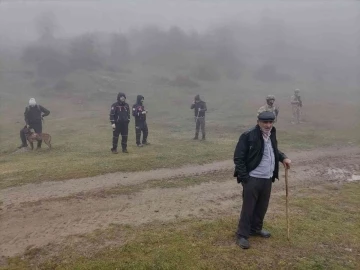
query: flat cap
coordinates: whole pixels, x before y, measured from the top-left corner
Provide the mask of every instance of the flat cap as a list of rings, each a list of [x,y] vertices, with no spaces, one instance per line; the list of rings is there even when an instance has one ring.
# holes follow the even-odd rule
[[[258,116],[258,120],[263,121],[274,121],[275,119],[275,114],[273,112],[265,111],[263,112],[261,112]]]

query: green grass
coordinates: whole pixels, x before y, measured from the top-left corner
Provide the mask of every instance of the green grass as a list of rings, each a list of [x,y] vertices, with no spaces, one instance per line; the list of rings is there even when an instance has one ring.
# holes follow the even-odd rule
[[[23,184],[85,177],[120,171],[132,171],[147,170],[166,167],[170,168],[188,164],[196,164],[207,163],[218,160],[231,159],[240,133],[254,125],[257,108],[264,104],[264,96],[270,91],[280,97],[276,100],[281,107],[279,121],[276,125],[278,129],[279,146],[282,150],[307,149],[338,144],[344,145],[350,142],[355,146],[360,143],[358,134],[360,130],[357,119],[357,104],[338,100],[331,104],[323,104],[318,102],[316,93],[306,93],[306,103],[305,123],[300,126],[290,125],[291,111],[288,101],[290,85],[286,84],[277,85],[276,91],[271,90],[267,85],[244,78],[239,82],[223,81],[208,83],[202,82],[200,89],[187,89],[150,84],[149,78],[160,71],[145,70],[137,69],[131,74],[117,74],[102,72],[79,72],[69,75],[68,79],[73,87],[71,94],[56,94],[53,90],[46,88],[37,91],[31,84],[32,80],[6,76],[2,82],[4,89],[17,89],[14,95],[7,94],[1,99],[0,115],[5,116],[0,119],[0,189]],[[110,154],[112,132],[108,118],[109,108],[119,90],[127,92],[129,104],[133,103],[137,94],[144,94],[146,106],[149,110],[149,139],[151,146],[141,149],[135,148],[134,119],[130,122],[129,147],[130,155],[120,154],[116,156]],[[29,96],[35,96],[39,102],[52,112],[46,119],[44,130],[52,135],[53,151],[48,151],[45,146],[38,152],[14,153],[20,142],[18,133],[23,124],[23,111]],[[207,126],[208,142],[195,142],[191,140],[194,134],[194,124],[193,113],[189,108],[195,94],[201,94],[208,103]],[[103,79],[103,75],[112,77],[116,83],[110,87]],[[334,107],[340,108],[334,117],[329,119],[328,115],[333,112]],[[99,92],[98,88],[105,89],[107,93]],[[252,89],[262,89],[255,93]]]
[[[231,159],[240,133],[255,124],[251,117],[245,117],[242,124],[235,124],[231,122],[231,116],[226,123],[223,114],[216,115],[209,113],[207,127],[208,133],[207,142],[193,141],[193,120],[190,111],[179,110],[179,118],[176,120],[172,118],[176,111],[162,119],[159,115],[150,116],[148,125],[150,130],[149,141],[153,144],[138,150],[135,144],[135,139],[133,118],[130,124],[128,147],[130,154],[111,155],[110,151],[112,135],[112,131],[107,118],[107,109],[105,105],[100,109],[89,111],[85,108],[75,108],[68,104],[71,113],[65,117],[61,117],[64,112],[60,112],[64,103],[59,104],[49,103],[52,113],[45,122],[44,130],[52,135],[53,148],[50,152],[44,144],[42,151],[14,152],[19,144],[18,134],[22,124],[13,125],[10,120],[0,124],[7,129],[2,129],[0,136],[0,188],[30,183],[78,178],[120,171],[126,172],[162,168],[171,168],[183,165],[208,163],[219,160]],[[334,144],[347,144],[349,140],[356,144],[360,141],[357,136],[359,128],[355,126],[345,129],[335,128],[330,130],[326,127],[316,126],[310,123],[305,123],[300,127],[288,125],[284,119],[278,125],[278,136],[279,146],[282,150],[305,149],[327,146]],[[17,119],[21,119],[21,113],[17,113]]]
[[[270,239],[251,238],[251,248],[245,251],[234,245],[234,234],[237,222],[237,216],[223,217],[217,220],[185,220],[167,224],[161,224],[155,223],[137,227],[112,225],[108,230],[98,230],[91,234],[84,236],[80,242],[70,241],[55,253],[51,254],[51,246],[40,249],[29,250],[23,258],[10,258],[8,266],[1,269],[24,269],[35,266],[39,269],[196,269],[324,269],[360,269],[358,254],[360,250],[360,215],[358,210],[360,186],[358,183],[344,184],[340,188],[330,185],[325,186],[320,194],[316,188],[299,190],[290,200],[291,234],[290,243],[286,239],[286,227],[284,203],[284,198],[280,197],[273,198],[270,206],[279,210],[267,215],[265,227],[273,233]],[[111,241],[111,246],[103,245]]]

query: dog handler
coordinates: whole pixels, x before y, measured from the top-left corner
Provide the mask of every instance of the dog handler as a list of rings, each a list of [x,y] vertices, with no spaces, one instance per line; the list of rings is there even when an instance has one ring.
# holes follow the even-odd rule
[[[20,148],[27,147],[27,143],[24,128],[34,129],[35,133],[42,133],[42,123],[43,117],[47,117],[50,113],[51,112],[42,106],[37,104],[35,99],[34,98],[30,98],[29,103],[29,107],[28,105],[25,109],[24,116],[26,124],[26,125],[20,132],[20,136],[22,143],[18,148]],[[37,142],[37,148],[41,148],[42,141],[41,140]]]

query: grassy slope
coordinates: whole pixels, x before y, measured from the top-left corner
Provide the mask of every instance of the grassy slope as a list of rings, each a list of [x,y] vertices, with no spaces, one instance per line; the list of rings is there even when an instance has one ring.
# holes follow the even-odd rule
[[[175,167],[185,164],[195,164],[232,158],[233,151],[240,133],[253,125],[257,108],[263,104],[263,95],[269,91],[269,86],[245,78],[238,82],[223,81],[211,83],[203,83],[199,89],[183,89],[151,84],[152,75],[157,75],[154,70],[136,70],[131,74],[117,74],[77,72],[67,78],[77,93],[69,95],[56,95],[45,89],[39,92],[28,79],[17,80],[9,75],[2,83],[2,89],[16,89],[9,95],[3,95],[0,110],[0,188],[28,183],[76,178],[96,175],[111,172],[145,170],[164,167]],[[277,101],[280,106],[280,119],[278,124],[280,148],[285,149],[303,149],[339,143],[359,143],[358,133],[359,125],[353,125],[358,109],[355,103],[340,101],[324,104],[315,94],[304,92],[306,111],[303,118],[307,121],[300,127],[290,125],[291,109],[288,103],[290,84],[283,84],[276,87]],[[110,155],[112,133],[108,119],[109,107],[119,90],[127,93],[129,104],[133,103],[137,94],[144,94],[146,105],[149,110],[150,147],[139,149],[135,148],[134,121],[130,122],[129,147],[130,155]],[[23,123],[23,111],[29,96],[36,96],[39,102],[51,110],[51,114],[46,120],[44,130],[52,135],[54,149],[49,152],[44,144],[44,149],[38,152],[14,153],[19,143],[18,133]],[[204,96],[209,108],[207,120],[208,142],[200,143],[192,141],[194,125],[193,114],[189,107],[194,95],[199,92]],[[264,89],[254,94],[251,89]],[[108,93],[97,92],[100,88]],[[333,114],[332,119],[328,117],[329,113]],[[334,115],[334,108],[339,108]]]

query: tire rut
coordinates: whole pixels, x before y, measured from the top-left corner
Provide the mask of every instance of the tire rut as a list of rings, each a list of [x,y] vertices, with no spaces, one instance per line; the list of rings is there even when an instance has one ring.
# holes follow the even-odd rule
[[[64,200],[49,200],[48,194],[42,196],[21,198],[15,202],[31,202],[37,199],[37,203],[23,204],[7,203],[1,211],[0,236],[0,255],[11,256],[24,252],[27,246],[40,247],[52,242],[63,242],[67,236],[88,233],[98,229],[105,228],[111,224],[117,224],[138,225],[155,221],[164,222],[187,218],[212,219],[224,215],[231,215],[238,214],[241,203],[241,186],[237,185],[229,170],[228,181],[214,181],[184,188],[150,188],[131,194],[96,198],[85,196],[81,198],[74,197]],[[290,185],[292,191],[327,181],[344,182],[354,174],[359,174],[360,168],[360,153],[359,149],[347,151],[327,152],[317,153],[311,156],[307,153],[295,153],[290,156],[298,161],[290,173]],[[209,165],[198,166],[203,173],[210,173],[215,169],[230,169],[228,160],[213,167]],[[283,194],[284,184],[277,181],[274,185],[274,193]],[[12,196],[16,194],[21,195],[22,187],[12,189]],[[176,172],[195,174],[195,167],[188,171],[179,170]],[[48,188],[48,183],[34,186]],[[69,182],[56,183],[52,188]],[[174,173],[161,178],[174,177]],[[58,197],[64,194],[72,194],[60,192]],[[284,175],[281,171],[281,180]]]
[[[80,179],[72,179],[64,181],[46,182],[38,184],[29,184],[17,187],[13,187],[0,190],[0,200],[4,206],[13,205],[18,205],[25,202],[32,202],[42,200],[48,198],[52,199],[54,198],[65,197],[84,192],[107,189],[121,185],[124,186],[139,184],[152,180],[160,180],[173,178],[194,176],[218,171],[229,170],[233,170],[234,166],[232,160],[227,160],[203,165],[187,166],[174,169],[160,169],[141,172],[121,173],[121,172]],[[330,155],[338,156],[341,155],[355,155],[359,153],[359,148],[349,147],[344,148],[332,148],[317,150],[288,153],[288,156],[299,165],[317,163],[319,159],[328,159]]]

